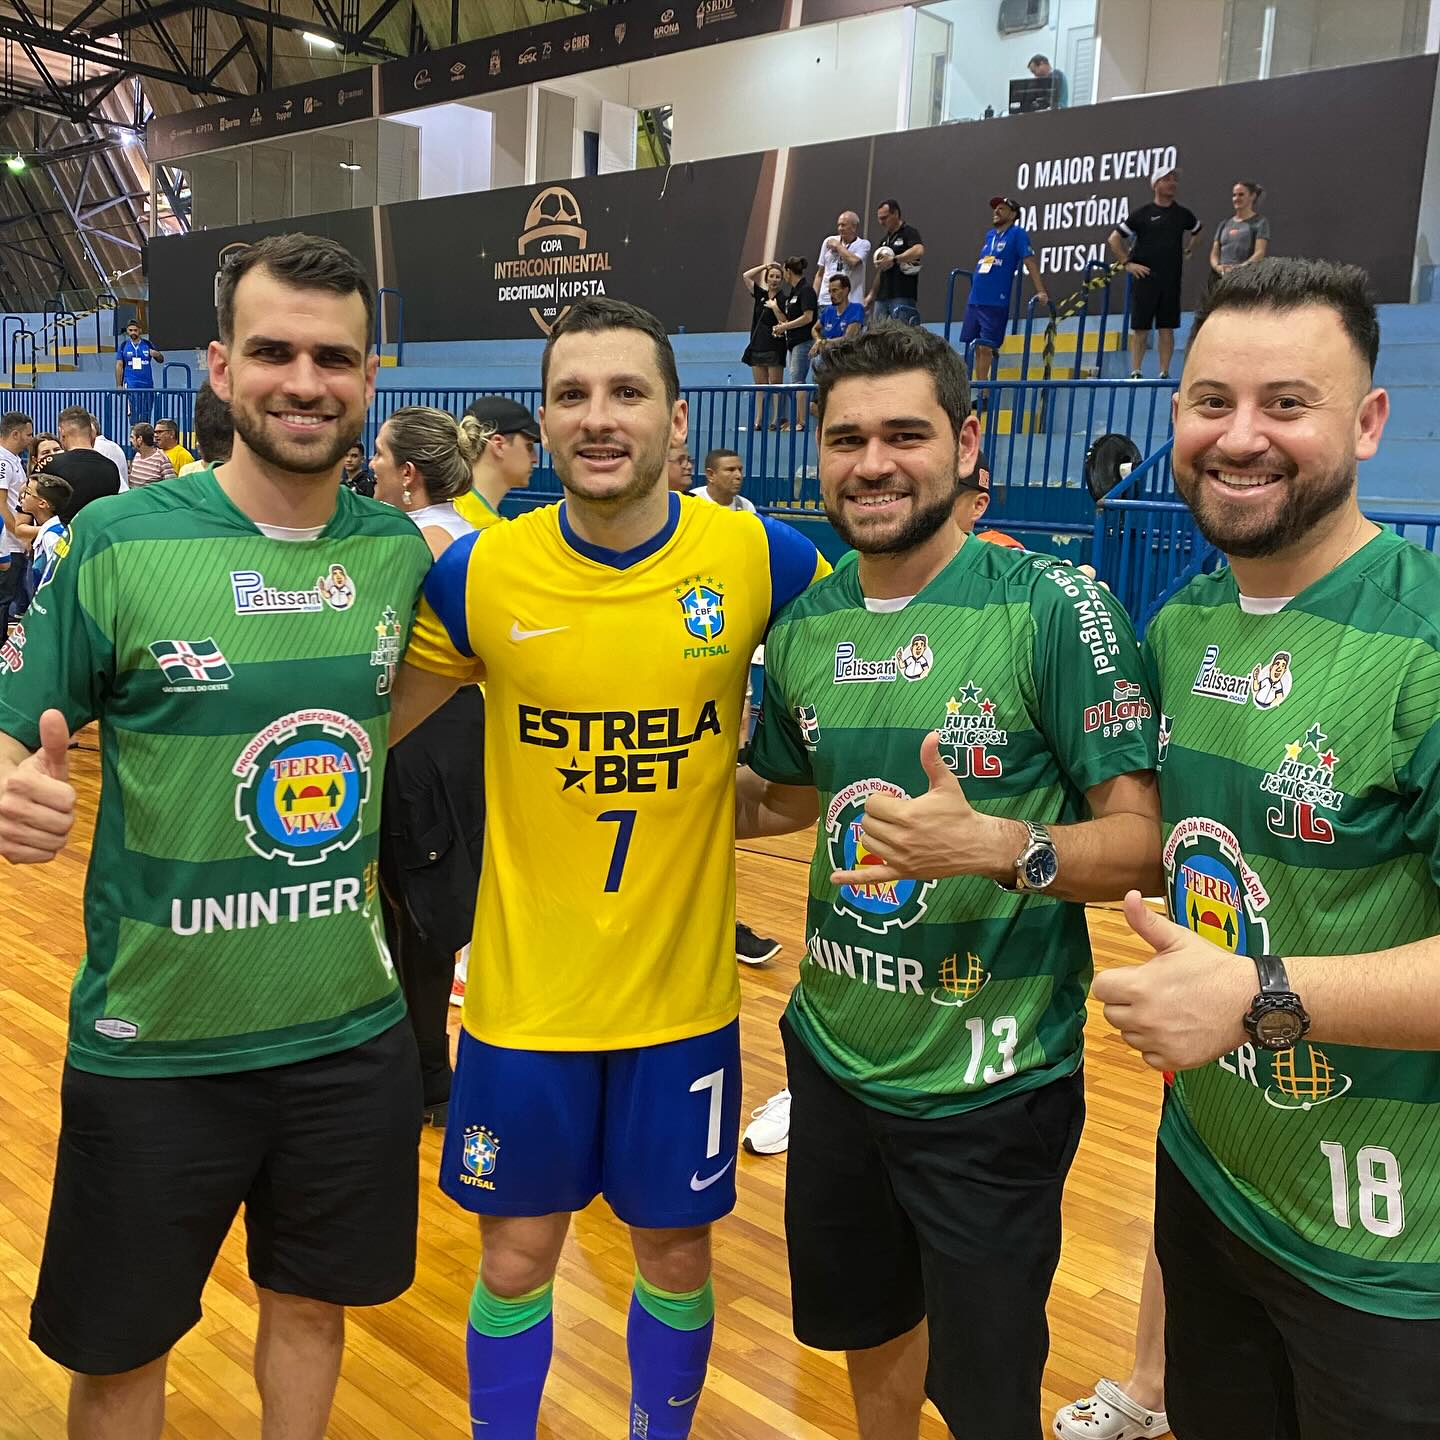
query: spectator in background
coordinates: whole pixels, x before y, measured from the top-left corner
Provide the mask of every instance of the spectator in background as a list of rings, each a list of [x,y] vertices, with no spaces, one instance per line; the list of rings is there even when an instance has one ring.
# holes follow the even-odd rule
[[[692,489],[694,466],[689,450],[683,447],[676,447],[669,450],[667,457],[667,484],[669,490],[687,494]]]
[[[870,253],[870,243],[859,236],[859,217],[855,211],[845,211],[837,218],[837,232],[823,242],[817,265],[814,288],[822,303],[829,294],[829,281],[834,274],[842,273],[847,277],[851,294],[857,298],[865,295],[865,262]]]
[[[756,506],[741,494],[744,481],[743,463],[739,454],[731,449],[717,448],[707,453],[704,464],[705,483],[694,487],[689,493],[730,510],[756,513]]]
[[[961,345],[975,344],[973,379],[982,383],[990,380],[995,356],[1004,342],[1015,277],[1022,263],[1031,278],[1037,300],[1048,305],[1049,299],[1027,231],[1016,222],[1021,208],[1012,198],[991,196],[992,226],[986,233],[974,273],[961,331]]]
[[[815,291],[806,278],[808,266],[804,256],[790,256],[785,262],[784,270],[787,288],[784,304],[784,319],[776,328],[776,335],[784,340],[787,352],[784,380],[787,385],[803,385],[808,378],[813,341],[812,332],[819,315],[820,305]],[[794,397],[794,423],[797,431],[805,430],[805,397],[796,393]],[[788,417],[781,419],[781,430],[789,428],[790,421]]]
[[[376,482],[374,474],[365,461],[363,446],[357,441],[349,447],[342,461],[341,474],[341,484],[355,493],[370,498],[375,498]]]
[[[155,430],[148,422],[138,422],[132,426],[130,440],[136,454],[129,467],[130,487],[138,487],[175,477],[176,473],[167,455],[155,446]]]
[[[812,364],[817,370],[823,364],[825,348],[842,340],[852,339],[860,334],[865,320],[864,309],[858,300],[852,300],[850,283],[847,275],[836,273],[830,280],[829,303],[822,305],[819,319],[813,329]]]
[[[783,304],[784,269],[774,261],[752,267],[741,275],[741,284],[752,296],[754,304],[749,342],[741,359],[750,366],[755,385],[779,385],[783,378],[785,359],[785,341],[775,333],[785,319]],[[758,392],[755,397],[754,426],[759,430],[764,424],[765,396]],[[777,421],[771,420],[770,429],[776,428]]]
[[[164,364],[164,354],[153,349],[148,339],[143,337],[142,326],[133,319],[127,326],[125,336],[117,346],[115,366],[115,386],[127,392],[129,413],[132,421],[149,421],[153,418],[154,402],[154,381],[152,360]]]
[[[33,438],[33,425],[29,415],[12,410],[0,417],[0,520],[3,524],[3,532],[0,536],[0,639],[4,635],[24,574],[27,545],[17,532],[17,517],[14,507],[18,504],[27,476],[19,455],[29,449]]]
[[[17,615],[28,607],[29,598],[47,581],[59,555],[58,547],[65,534],[66,525],[61,516],[71,496],[70,483],[61,477],[45,473],[27,481],[23,512],[29,523],[20,528],[34,531],[30,539],[30,575],[25,604],[17,608]]]
[[[178,426],[175,420],[168,418],[163,418],[155,422],[156,442],[166,452],[177,475],[185,465],[193,463],[195,457],[180,441]]]
[[[194,410],[194,427],[196,444],[201,456],[180,467],[178,474],[182,476],[203,469],[212,468],[229,460],[233,446],[234,428],[229,405],[216,395],[207,378],[197,393]]]
[[[1134,279],[1131,307],[1131,379],[1141,379],[1143,359],[1151,328],[1158,330],[1159,379],[1168,379],[1174,348],[1174,332],[1180,321],[1183,262],[1191,252],[1202,225],[1192,212],[1175,202],[1178,185],[1178,170],[1152,177],[1153,201],[1133,210],[1108,237],[1111,251]]]
[[[128,458],[124,450],[114,441],[103,434],[98,418],[91,412],[89,417],[93,449],[114,464],[120,477],[120,488],[122,492],[129,488]]]
[[[1268,219],[1258,214],[1255,209],[1264,189],[1255,181],[1237,181],[1232,188],[1232,202],[1234,214],[1217,228],[1210,255],[1211,270],[1218,277],[1239,266],[1263,258],[1268,252],[1270,229]]]
[[[1029,60],[1027,67],[1033,78],[1041,80],[1051,79],[1055,82],[1054,95],[1051,108],[1062,108],[1068,104],[1068,83],[1063,73],[1055,69],[1047,56],[1038,53]]]
[[[62,410],[56,420],[63,453],[52,456],[45,466],[43,473],[57,475],[70,482],[71,494],[57,512],[67,526],[78,512],[93,500],[119,493],[122,488],[120,473],[113,461],[96,449],[94,417],[83,407],[75,406]]]
[[[921,323],[918,305],[918,278],[924,254],[924,245],[918,229],[904,222],[898,202],[887,198],[877,208],[877,218],[884,232],[872,253],[876,270],[875,284],[865,303],[872,306],[872,319],[889,318],[912,325]]]
[[[976,527],[988,509],[991,498],[991,475],[990,464],[985,451],[981,449],[978,453],[975,467],[971,475],[960,481],[961,490],[954,507],[954,519],[962,530],[980,540],[1010,548],[1024,549],[1020,542],[998,530],[990,529],[977,532]]]
[[[499,507],[511,489],[527,488],[539,460],[540,429],[538,421],[525,406],[507,397],[496,395],[481,395],[471,402],[464,413],[479,422],[486,437],[482,452],[472,466],[472,486],[470,492],[455,499],[456,510],[475,528],[482,531],[501,519]]]
[[[49,432],[39,432],[34,434],[29,449],[29,474],[33,476],[51,456],[60,453],[63,449],[57,436]]]

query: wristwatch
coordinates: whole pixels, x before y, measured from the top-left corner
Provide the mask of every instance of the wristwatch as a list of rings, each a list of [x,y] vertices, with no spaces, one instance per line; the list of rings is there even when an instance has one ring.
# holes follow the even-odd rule
[[[1244,1027],[1257,1046],[1272,1051],[1289,1050],[1307,1034],[1310,1027],[1310,1019],[1298,996],[1291,988],[1283,960],[1275,955],[1263,954],[1252,957],[1259,976],[1260,990],[1254,997],[1243,1021]]]
[[[1014,861],[1015,881],[1011,884],[1002,884],[1002,888],[1014,891],[1042,891],[1052,884],[1058,874],[1058,859],[1054,843],[1047,828],[1041,824],[1025,821],[1029,841]]]

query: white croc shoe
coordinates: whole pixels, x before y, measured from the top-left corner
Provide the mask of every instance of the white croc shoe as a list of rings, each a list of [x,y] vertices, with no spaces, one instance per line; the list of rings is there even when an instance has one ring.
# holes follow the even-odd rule
[[[1162,1436],[1170,1433],[1165,1411],[1151,1411],[1133,1399],[1112,1380],[1101,1378],[1092,1397],[1062,1407],[1056,1415],[1051,1432],[1060,1440],[1138,1440],[1142,1437]]]

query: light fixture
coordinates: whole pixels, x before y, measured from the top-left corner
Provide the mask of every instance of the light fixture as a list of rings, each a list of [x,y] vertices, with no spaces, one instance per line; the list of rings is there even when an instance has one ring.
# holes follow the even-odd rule
[[[302,37],[305,42],[313,47],[331,50],[339,50],[341,46],[339,41],[310,32],[302,32]]]
[[[26,168],[26,162],[23,156],[16,154],[7,158],[5,162],[8,169],[13,173],[18,173],[23,172]]]
[[[350,172],[358,172],[362,170],[361,164],[350,162],[340,162],[340,169]]]
[[[347,149],[348,159],[339,163],[341,169],[350,172],[357,172],[361,170],[362,166],[354,161],[354,142],[351,140],[347,142]]]

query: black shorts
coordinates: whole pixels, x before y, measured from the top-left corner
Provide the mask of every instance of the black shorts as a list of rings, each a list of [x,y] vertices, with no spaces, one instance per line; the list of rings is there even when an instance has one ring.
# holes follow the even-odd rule
[[[1265,1257],[1222,1224],[1161,1146],[1157,1156],[1155,1244],[1163,1275],[1166,1304],[1166,1410],[1176,1440],[1432,1440],[1440,1433],[1440,1321],[1401,1319],[1359,1311],[1328,1298]]]
[[[953,1432],[993,1440],[1033,1440],[1041,1434],[1040,1391],[1049,1338],[1044,1308],[1060,1253],[1061,1193],[1084,1123],[1083,1077],[1080,1073],[959,1115],[937,1119],[907,1119],[857,1101],[826,1074],[788,1023],[782,1021],[792,1103],[787,1169],[786,1220],[795,1333],[802,1342],[826,1351],[870,1349],[904,1334],[928,1316],[930,1351],[926,1390]]]
[[[66,1067],[61,1085],[62,1122],[53,1195],[30,1334],[41,1351],[70,1370],[93,1375],[122,1374],[163,1356],[201,1317],[201,1291],[238,1210],[245,1207],[250,1276],[259,1287],[341,1305],[374,1305],[396,1298],[411,1285],[415,1267],[421,1094],[415,1040],[404,1019],[369,1042],[330,1056],[243,1073],[152,1079],[115,1078]]]
[[[1181,313],[1181,272],[1167,273],[1152,271],[1151,275],[1134,279],[1132,290],[1131,329],[1146,332],[1153,328],[1173,330],[1179,326]]]

